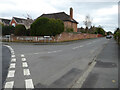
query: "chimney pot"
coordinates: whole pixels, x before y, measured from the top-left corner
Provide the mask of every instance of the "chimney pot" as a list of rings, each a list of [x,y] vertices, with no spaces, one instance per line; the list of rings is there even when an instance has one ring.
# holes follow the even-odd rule
[[[71,6],[70,11],[70,16],[72,20],[73,18],[73,8]]]

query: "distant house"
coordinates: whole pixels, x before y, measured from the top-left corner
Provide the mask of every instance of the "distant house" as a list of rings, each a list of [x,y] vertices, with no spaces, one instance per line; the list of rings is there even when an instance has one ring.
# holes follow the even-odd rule
[[[64,12],[55,13],[47,14],[43,14],[39,17],[45,17],[50,18],[59,19],[63,21],[64,22],[64,26],[65,30],[68,28],[73,28],[74,32],[77,32],[77,26],[78,22],[77,21],[73,19],[73,10],[74,9],[70,8],[70,15],[69,15]]]
[[[31,24],[33,23],[33,20],[28,18],[26,19],[21,18],[13,17],[11,21],[10,20],[10,25],[14,26],[14,27],[19,24],[21,24],[25,26],[27,28],[25,29],[29,29]]]
[[[1,24],[9,26],[9,24],[11,20],[7,19],[0,18],[0,22]]]

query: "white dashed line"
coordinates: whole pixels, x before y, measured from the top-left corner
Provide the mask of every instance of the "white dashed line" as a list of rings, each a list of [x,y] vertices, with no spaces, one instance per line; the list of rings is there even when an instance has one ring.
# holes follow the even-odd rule
[[[26,88],[29,89],[34,89],[34,87],[32,79],[26,79],[25,82]]]
[[[79,46],[82,47],[83,47],[83,45]]]
[[[14,58],[10,60],[12,61],[10,62],[16,62],[16,58]]]
[[[16,63],[15,65],[15,63],[11,63],[10,66],[10,68],[15,68]]]
[[[21,57],[24,57],[23,53],[22,55],[21,53]]]
[[[40,54],[38,53],[33,53],[36,54]]]
[[[29,76],[30,74],[30,73],[29,69],[23,69],[23,72],[24,76]]]
[[[13,88],[14,82],[15,81],[9,81],[11,82],[6,82],[4,89],[5,88],[9,88],[7,89]]]
[[[22,61],[26,61],[26,58],[22,58]]]
[[[10,56],[13,58],[16,56],[14,55]]]
[[[23,62],[22,65],[24,67],[28,67],[28,64],[25,62]]]
[[[76,49],[80,47],[79,46],[77,47],[72,48],[72,49]]]
[[[14,77],[15,71],[16,70],[9,70],[7,78],[8,77],[9,78],[10,77]]]

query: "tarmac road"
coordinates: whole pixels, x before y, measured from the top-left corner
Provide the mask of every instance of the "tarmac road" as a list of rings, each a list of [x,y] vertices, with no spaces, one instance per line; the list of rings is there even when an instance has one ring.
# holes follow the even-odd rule
[[[62,44],[42,45],[31,43],[3,43],[8,45],[12,53],[11,54],[11,59],[10,68],[8,71],[8,75],[5,82],[6,82],[4,87],[7,88],[53,88],[68,88],[72,87],[77,80],[78,80],[89,65],[89,64],[93,59],[93,58],[101,52],[103,48],[104,48],[108,45],[109,47],[108,43],[113,43],[114,41],[113,39],[109,40],[105,38],[96,38],[98,39],[94,39],[80,40],[75,42],[63,43]],[[117,77],[118,73],[117,68],[117,60],[114,61],[116,62],[113,62],[116,67],[110,69],[115,69],[113,77]],[[110,46],[110,50],[108,52],[112,51],[116,52],[115,48],[111,48]],[[115,80],[116,84],[116,85],[113,85],[113,87],[117,87],[117,82],[117,78],[113,78]],[[110,84],[106,87],[111,87],[111,84]],[[113,58],[116,57],[118,54],[115,56],[113,54]],[[98,60],[98,61],[101,65],[101,61]],[[100,67],[100,72],[102,72],[101,68]],[[95,69],[97,65],[98,64],[96,64]],[[94,86],[96,85],[92,85],[90,86]],[[99,87],[101,86],[97,86],[95,87]],[[118,46],[113,46],[116,47]]]

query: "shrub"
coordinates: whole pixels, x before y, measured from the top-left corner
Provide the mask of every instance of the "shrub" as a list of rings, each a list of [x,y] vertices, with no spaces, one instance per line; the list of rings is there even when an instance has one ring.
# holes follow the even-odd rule
[[[58,19],[57,20],[55,19],[51,19],[43,17],[39,17],[31,26],[30,35],[35,36],[54,36],[63,32],[64,30],[64,26],[63,21],[62,21]]]
[[[4,36],[5,35],[9,35],[14,34],[14,32],[15,28],[12,26],[6,26],[2,25],[2,35]]]
[[[14,32],[15,36],[26,36],[26,29],[24,25],[18,24],[20,25],[16,25],[15,30],[15,34]]]
[[[116,41],[117,39],[117,41],[120,45],[120,29],[118,28],[117,28],[114,33],[114,37]]]

